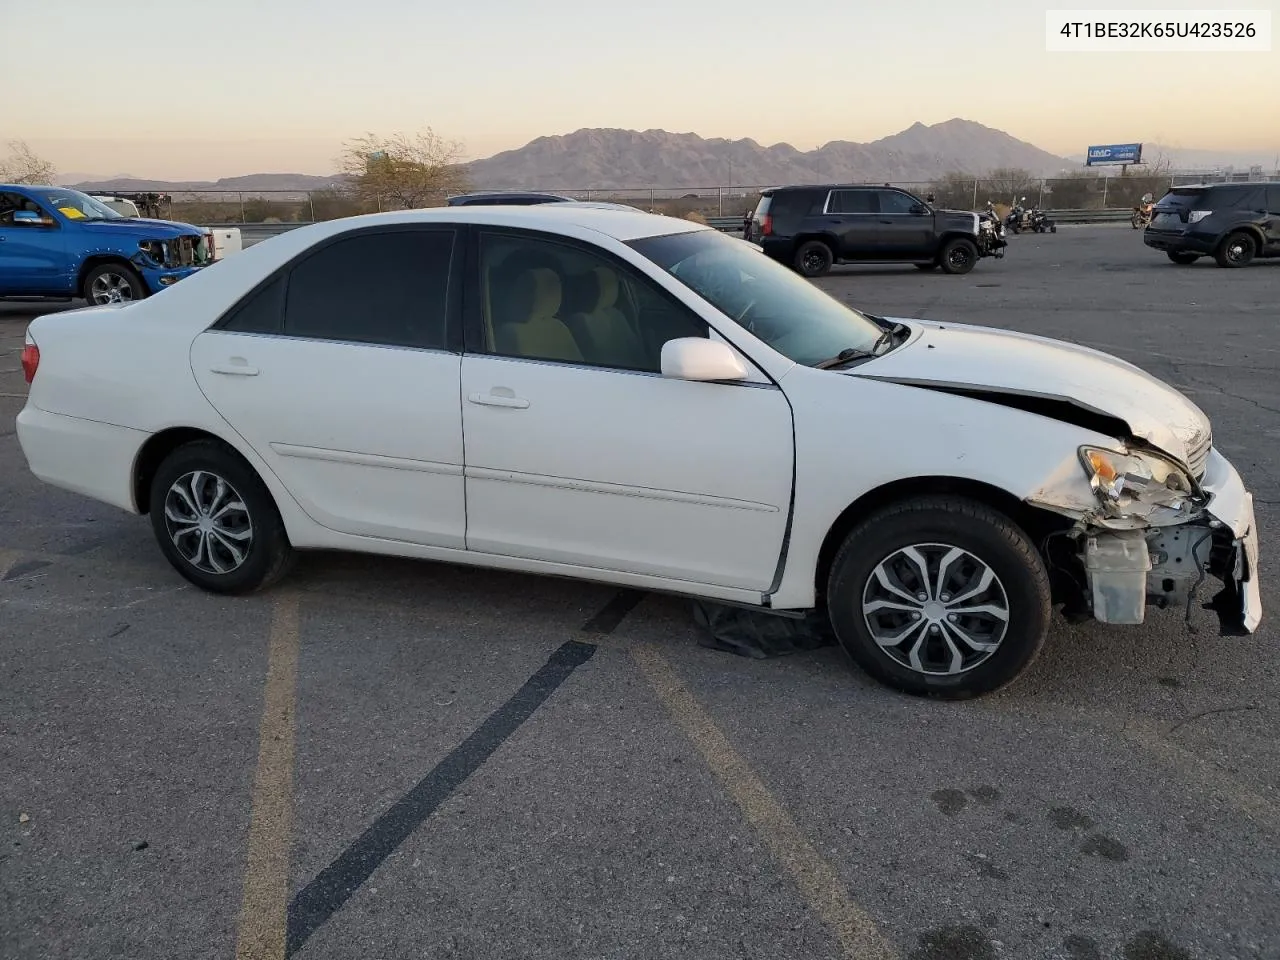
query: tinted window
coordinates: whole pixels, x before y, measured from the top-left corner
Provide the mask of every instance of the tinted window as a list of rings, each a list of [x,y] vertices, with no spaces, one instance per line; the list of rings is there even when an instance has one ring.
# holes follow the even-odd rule
[[[1205,191],[1200,188],[1173,188],[1159,202],[1159,206],[1169,208],[1192,209],[1204,198]]]
[[[887,214],[910,214],[913,208],[920,201],[899,191],[878,191],[879,205],[879,212]]]
[[[229,332],[261,333],[266,334],[279,332],[283,312],[285,285],[285,275],[280,275],[245,299],[230,312],[220,328]]]
[[[285,300],[283,333],[292,336],[428,348],[446,347],[447,297],[454,232],[445,230],[413,230],[359,235],[335,242],[302,261],[290,271]]]
[[[856,214],[876,213],[875,192],[870,190],[837,190],[832,192],[828,211],[833,213]]]
[[[1255,210],[1262,209],[1264,205],[1264,187],[1255,185],[1242,185],[1231,190],[1227,197],[1226,201],[1232,208],[1244,210]]]
[[[659,373],[661,349],[667,339],[708,336],[707,326],[696,315],[650,283],[602,255],[558,241],[494,233],[482,235],[480,245],[480,310],[485,349],[496,355],[584,364]]]
[[[1274,215],[1280,215],[1280,185],[1271,185],[1266,188],[1267,192],[1267,211]]]

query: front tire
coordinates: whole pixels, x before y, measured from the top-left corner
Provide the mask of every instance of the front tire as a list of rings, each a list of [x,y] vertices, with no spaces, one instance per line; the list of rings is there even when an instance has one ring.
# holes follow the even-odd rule
[[[1245,231],[1236,231],[1227,235],[1219,246],[1215,255],[1215,259],[1219,266],[1226,268],[1233,268],[1246,266],[1253,260],[1257,250],[1257,244],[1253,235]]]
[[[148,294],[146,286],[140,275],[130,266],[121,262],[107,262],[94,267],[86,274],[81,291],[82,297],[92,305],[105,305],[115,303],[126,303],[145,298]]]
[[[795,269],[803,276],[810,278],[820,277],[828,273],[834,261],[834,254],[830,247],[822,241],[812,240],[804,243],[797,249],[794,259]]]
[[[893,505],[869,517],[849,533],[833,561],[826,594],[829,615],[839,643],[855,663],[880,683],[909,694],[955,700],[985,695],[1011,683],[1031,665],[1044,644],[1051,612],[1050,583],[1043,563],[1030,538],[1007,517],[982,503],[958,497],[930,496]]]
[[[240,456],[218,441],[200,440],[179,447],[162,462],[151,481],[149,505],[153,531],[164,555],[183,578],[207,591],[220,594],[247,594],[280,580],[291,566],[295,555],[271,495],[259,477]]]
[[[974,242],[966,238],[958,237],[947,242],[942,249],[939,260],[944,272],[955,275],[966,274],[972,270],[979,257],[978,248]]]

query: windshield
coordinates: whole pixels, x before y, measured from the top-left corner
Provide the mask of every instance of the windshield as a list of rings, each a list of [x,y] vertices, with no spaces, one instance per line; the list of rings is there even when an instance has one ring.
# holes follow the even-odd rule
[[[45,189],[30,191],[36,198],[48,207],[55,209],[68,219],[79,220],[121,219],[122,215],[99,201],[79,191],[64,189]]]
[[[754,246],[715,231],[701,230],[692,232],[633,240],[628,245],[685,284],[748,331],[791,360],[812,367],[849,350],[870,352],[881,339],[885,329],[854,309],[844,305],[802,277],[763,254]]]

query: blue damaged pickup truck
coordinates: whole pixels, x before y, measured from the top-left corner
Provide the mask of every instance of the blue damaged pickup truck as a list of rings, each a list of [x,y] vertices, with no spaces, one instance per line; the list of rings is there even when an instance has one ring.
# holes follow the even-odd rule
[[[0,184],[0,298],[82,298],[96,305],[125,302],[145,298],[191,274],[211,262],[209,239],[200,228],[187,224],[124,216],[84,193],[62,187]]]

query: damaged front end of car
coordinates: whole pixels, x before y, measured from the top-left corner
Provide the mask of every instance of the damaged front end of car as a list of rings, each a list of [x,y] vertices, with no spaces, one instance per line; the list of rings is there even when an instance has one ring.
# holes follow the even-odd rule
[[[191,234],[160,240],[141,240],[135,260],[141,267],[174,269],[205,266],[213,260],[209,236]]]
[[[1135,437],[1107,446],[1085,445],[1078,450],[1079,466],[1092,497],[1090,505],[1081,504],[1077,489],[1056,494],[1052,486],[1039,491],[1028,503],[1071,519],[1072,524],[1055,535],[1071,545],[1065,556],[1046,548],[1046,560],[1060,568],[1064,565],[1079,588],[1078,603],[1067,603],[1067,614],[1111,624],[1142,624],[1148,607],[1183,609],[1189,622],[1192,606],[1210,576],[1222,585],[1203,606],[1217,614],[1222,635],[1246,635],[1255,631],[1262,617],[1257,575],[1258,550],[1253,501],[1234,468],[1213,447],[1207,434],[1188,446],[1188,456],[1182,460]]]
[[[208,235],[196,234],[184,234],[164,239],[144,239],[139,241],[137,250],[130,259],[132,264],[138,271],[152,293],[172,285],[214,262],[211,239]]]

